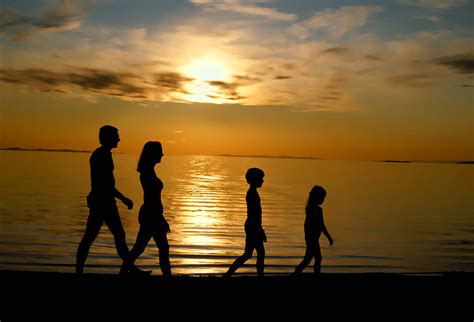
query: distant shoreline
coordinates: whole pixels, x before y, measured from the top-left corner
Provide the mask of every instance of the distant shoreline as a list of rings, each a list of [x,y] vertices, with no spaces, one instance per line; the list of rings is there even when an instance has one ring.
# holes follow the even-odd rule
[[[403,164],[418,163],[426,163],[449,164],[466,164],[473,165],[474,161],[466,160],[397,160],[332,160],[335,161],[363,161],[385,163],[399,163]],[[257,158],[280,159],[305,160],[318,160],[325,161],[330,159],[324,159],[316,157],[296,156],[279,155],[275,156],[269,155],[244,155],[222,154],[217,155],[203,155],[206,156],[229,157],[239,158]],[[46,148],[32,148],[12,147],[7,148],[0,148],[0,151],[16,151],[39,152],[55,152],[78,153],[92,153],[91,150],[60,149]],[[128,154],[126,153],[120,153],[120,152],[116,154]]]
[[[16,147],[12,147],[10,148],[0,148],[0,150],[5,151],[17,151],[36,152],[59,152],[78,153],[90,153],[93,151],[85,150],[63,149],[42,148],[26,148]]]
[[[260,155],[240,155],[224,154],[216,155],[216,156],[225,157],[235,157],[254,158],[265,158],[284,159],[304,159],[317,160],[321,160],[321,158],[314,157],[296,156],[290,156],[282,155],[278,156]]]

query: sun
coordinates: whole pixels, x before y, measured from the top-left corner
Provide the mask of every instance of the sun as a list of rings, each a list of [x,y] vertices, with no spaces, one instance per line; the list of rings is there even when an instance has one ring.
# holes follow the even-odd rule
[[[211,55],[207,55],[198,58],[183,66],[181,70],[184,75],[192,79],[193,80],[187,83],[185,89],[187,93],[182,96],[186,101],[193,102],[211,103],[220,104],[230,102],[226,97],[221,88],[211,82],[217,82],[226,83],[231,81],[232,76],[230,63],[223,59],[223,58]]]
[[[183,70],[186,75],[196,80],[203,81],[225,81],[229,79],[230,75],[228,66],[223,61],[211,56],[206,57],[202,57],[198,59],[191,61],[188,65],[184,66]]]

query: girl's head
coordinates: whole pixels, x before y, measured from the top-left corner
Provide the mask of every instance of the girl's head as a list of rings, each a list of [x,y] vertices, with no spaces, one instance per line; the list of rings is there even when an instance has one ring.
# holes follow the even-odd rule
[[[137,165],[137,171],[141,173],[147,169],[154,168],[155,164],[161,162],[161,158],[163,157],[163,152],[161,143],[156,141],[148,141],[144,146]]]
[[[254,185],[258,187],[261,187],[264,181],[263,178],[265,174],[264,174],[263,170],[262,170],[258,168],[251,168],[247,170],[245,177],[247,181],[250,185]]]
[[[315,185],[310,192],[309,195],[308,201],[308,205],[311,204],[321,205],[324,201],[326,195],[326,191],[323,187],[316,185]]]

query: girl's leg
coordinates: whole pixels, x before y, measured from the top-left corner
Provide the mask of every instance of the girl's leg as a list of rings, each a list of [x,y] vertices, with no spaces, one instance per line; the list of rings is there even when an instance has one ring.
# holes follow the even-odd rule
[[[170,276],[172,275],[169,257],[169,244],[168,242],[166,233],[157,233],[153,235],[154,239],[159,251],[159,255],[160,267],[164,276]]]
[[[301,262],[295,269],[295,274],[300,274],[307,266],[311,261],[314,255],[314,248],[309,245],[307,245],[305,254],[304,258]]]
[[[322,257],[320,248],[319,243],[318,243],[315,248],[314,256],[315,258],[314,268],[314,272],[315,274],[319,274],[321,270],[321,267]]]

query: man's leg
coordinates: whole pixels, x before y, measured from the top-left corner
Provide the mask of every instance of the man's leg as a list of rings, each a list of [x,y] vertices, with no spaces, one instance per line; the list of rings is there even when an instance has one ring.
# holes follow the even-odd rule
[[[86,259],[88,255],[90,247],[97,236],[103,223],[102,218],[95,212],[97,211],[91,209],[89,213],[88,222],[87,220],[86,230],[82,239],[78,247],[76,261],[76,274],[82,274]]]
[[[108,209],[108,213],[104,216],[105,222],[112,233],[114,237],[114,240],[117,251],[122,260],[127,263],[130,263],[130,253],[128,247],[126,243],[125,234],[118,211],[117,207],[113,207]]]

